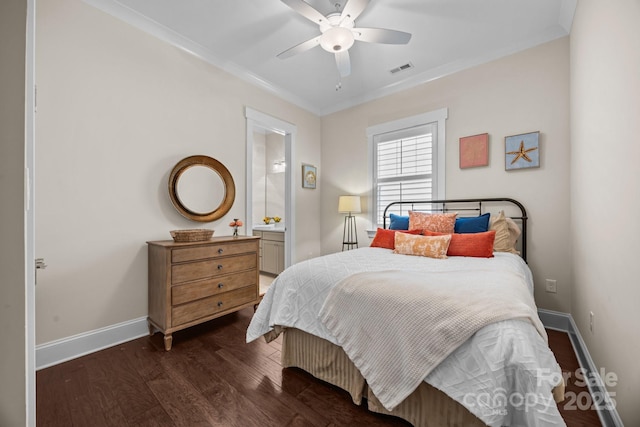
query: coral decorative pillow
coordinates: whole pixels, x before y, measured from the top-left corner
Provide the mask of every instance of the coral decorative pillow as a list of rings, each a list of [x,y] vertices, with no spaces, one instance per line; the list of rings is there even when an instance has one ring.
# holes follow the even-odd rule
[[[454,230],[457,213],[452,213],[432,214],[420,212],[409,211],[409,229],[413,230],[417,229],[443,233],[453,233]]]
[[[502,210],[497,216],[493,216],[490,221],[490,230],[496,231],[496,234],[494,244],[494,252],[507,252],[515,254],[519,254],[515,247],[518,238],[521,232],[517,224],[510,218],[505,217],[504,212]]]
[[[447,252],[451,239],[451,235],[429,236],[412,235],[407,233],[396,233],[395,238],[395,246],[394,253],[409,255],[423,256],[433,258],[443,259],[447,258]]]
[[[394,240],[395,242],[395,233],[405,233],[417,235],[417,234],[421,234],[421,230],[402,231],[390,230],[386,229],[378,228],[375,236],[370,245],[370,247],[379,247],[389,249],[394,249],[395,247]]]
[[[493,257],[494,245],[494,240],[496,235],[496,231],[486,231],[488,232],[472,233],[451,234],[451,241],[448,248],[447,253],[448,256],[482,257],[487,258]],[[443,235],[440,233],[435,233],[427,230],[422,233],[426,236],[434,236]]]

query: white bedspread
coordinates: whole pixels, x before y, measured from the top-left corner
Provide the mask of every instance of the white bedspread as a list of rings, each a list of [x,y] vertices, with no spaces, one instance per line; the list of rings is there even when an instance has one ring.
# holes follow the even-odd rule
[[[529,321],[505,320],[483,327],[440,363],[424,380],[459,402],[490,426],[513,425],[540,426],[565,425],[551,396],[551,390],[561,377],[561,371],[545,341]],[[533,284],[530,270],[520,257],[506,253],[496,253],[494,258],[449,257],[445,260],[394,254],[390,250],[378,248],[362,248],[355,250],[323,256],[299,263],[285,270],[272,284],[259,306],[247,330],[247,343],[273,330],[275,326],[294,327],[339,345],[338,341],[321,322],[318,315],[330,290],[341,280],[354,273],[395,269],[419,273],[425,271],[462,271],[494,268],[520,275],[532,293]]]
[[[349,357],[366,379],[373,392],[387,410],[392,410],[415,390],[428,374],[444,359],[479,329],[489,324],[508,319],[525,319],[530,321],[546,341],[546,332],[537,315],[535,304],[522,276],[509,271],[475,270],[444,272],[410,272],[395,270],[359,273],[348,276],[332,288],[319,314],[322,322],[336,338]]]

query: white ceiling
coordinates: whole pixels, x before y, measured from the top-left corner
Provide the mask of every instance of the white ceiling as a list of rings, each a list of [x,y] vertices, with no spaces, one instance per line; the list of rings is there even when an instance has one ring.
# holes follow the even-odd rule
[[[324,115],[532,47],[569,34],[577,0],[372,0],[356,21],[356,27],[387,28],[411,33],[412,37],[408,45],[387,45],[356,42],[350,51],[352,73],[341,79],[332,54],[318,47],[284,60],[276,57],[280,52],[320,34],[318,27],[278,0],[84,0],[89,3],[137,27],[186,50],[217,66],[266,89],[299,106],[319,115]],[[324,15],[335,11],[334,0],[306,0]],[[394,74],[389,70],[410,62],[414,68]]]

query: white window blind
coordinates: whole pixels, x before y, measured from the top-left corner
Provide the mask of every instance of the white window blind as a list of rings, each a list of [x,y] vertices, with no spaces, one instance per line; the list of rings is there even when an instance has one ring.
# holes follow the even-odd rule
[[[376,177],[375,189],[376,197],[377,224],[383,224],[382,216],[386,206],[393,201],[406,200],[429,200],[432,196],[434,147],[433,142],[438,125],[430,124],[374,136],[375,163]],[[399,206],[392,211],[397,214],[404,214],[406,210]]]
[[[370,206],[372,213],[372,224],[382,227],[384,209],[391,202],[407,200],[432,200],[444,195],[444,121],[447,115],[446,109],[376,126],[368,129],[371,153],[372,202]],[[405,215],[410,207],[396,206],[386,213]]]

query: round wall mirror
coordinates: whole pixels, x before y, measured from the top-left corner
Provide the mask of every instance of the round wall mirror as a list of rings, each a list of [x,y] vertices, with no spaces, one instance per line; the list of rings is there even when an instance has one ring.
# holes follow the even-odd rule
[[[235,198],[235,187],[233,179],[227,168],[217,160],[207,156],[198,155],[188,157],[178,162],[171,172],[168,184],[171,201],[177,210],[185,217],[192,220],[202,222],[210,222],[222,217],[230,210]]]

